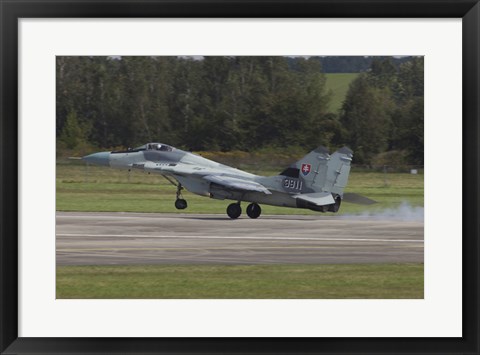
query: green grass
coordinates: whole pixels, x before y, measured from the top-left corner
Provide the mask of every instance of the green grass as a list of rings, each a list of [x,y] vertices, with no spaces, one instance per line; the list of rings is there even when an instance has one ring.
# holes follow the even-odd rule
[[[353,264],[351,265],[256,265],[242,266],[178,265],[118,266],[57,266],[56,297],[60,299],[140,299],[314,299],[423,299],[424,268],[422,264]]]
[[[76,164],[57,164],[56,179],[56,210],[61,211],[84,211],[163,212],[177,213],[173,205],[176,188],[159,175],[151,175],[136,171],[129,172],[103,167],[89,166],[88,170],[84,165]],[[350,175],[349,183],[345,192],[354,192],[378,201],[376,205],[366,206],[343,203],[339,214],[357,214],[395,208],[406,202],[412,206],[423,206],[423,174],[415,175],[404,173],[395,173],[355,172],[355,167]],[[226,206],[232,201],[227,200],[221,201],[195,195],[185,191],[184,195],[190,206],[181,212],[188,213],[225,213]],[[278,207],[262,205],[262,214],[320,214],[309,210]],[[279,173],[280,169],[265,171],[265,175],[273,175]]]
[[[332,90],[333,95],[330,104],[330,111],[336,113],[341,107],[345,99],[350,83],[360,74],[356,73],[325,73],[327,79],[326,84],[326,90]]]

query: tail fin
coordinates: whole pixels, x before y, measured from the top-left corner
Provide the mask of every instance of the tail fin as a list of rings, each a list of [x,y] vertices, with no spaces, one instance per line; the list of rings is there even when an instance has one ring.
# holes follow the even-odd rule
[[[290,167],[280,174],[281,175],[293,177],[294,175],[303,181],[302,193],[313,192],[327,192],[343,196],[343,191],[347,184],[350,170],[350,164],[354,153],[348,147],[343,147],[331,155],[329,155],[328,151],[325,147],[321,146],[309,153]]]

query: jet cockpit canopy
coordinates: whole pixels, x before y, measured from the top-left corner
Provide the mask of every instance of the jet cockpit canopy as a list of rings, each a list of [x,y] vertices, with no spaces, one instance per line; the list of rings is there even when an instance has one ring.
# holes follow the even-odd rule
[[[174,150],[174,148],[168,145],[160,143],[148,143],[135,149],[142,150],[151,150],[166,151],[170,152]]]

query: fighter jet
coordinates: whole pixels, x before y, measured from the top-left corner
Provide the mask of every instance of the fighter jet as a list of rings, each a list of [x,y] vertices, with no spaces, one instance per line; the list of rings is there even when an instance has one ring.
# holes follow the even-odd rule
[[[137,148],[119,151],[99,152],[81,158],[88,163],[122,169],[134,169],[162,175],[177,188],[175,206],[179,210],[187,209],[187,202],[182,196],[183,187],[195,194],[221,200],[232,200],[237,202],[229,204],[226,210],[227,215],[234,220],[242,214],[241,202],[249,202],[246,212],[249,217],[254,219],[259,217],[261,213],[260,204],[296,208],[308,209],[321,212],[338,212],[344,195],[344,189],[347,185],[353,153],[349,148],[345,147],[330,155],[327,149],[321,146],[312,151],[277,175],[268,177],[253,174],[207,159],[199,155],[178,149],[162,143],[148,143]]]

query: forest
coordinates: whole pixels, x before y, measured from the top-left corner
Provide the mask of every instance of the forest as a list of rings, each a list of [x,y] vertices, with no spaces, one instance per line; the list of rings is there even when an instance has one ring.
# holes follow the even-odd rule
[[[103,150],[140,146],[149,141],[161,142],[192,151],[233,151],[286,150],[307,151],[320,145],[333,149],[346,145],[354,151],[356,164],[385,164],[424,165],[424,57],[304,57],[260,56],[215,56],[198,58],[166,56],[109,57],[105,56],[57,56],[56,61],[56,118],[57,156]],[[333,93],[326,88],[326,66],[329,72],[360,72],[350,84],[340,110],[332,112],[329,106]]]

